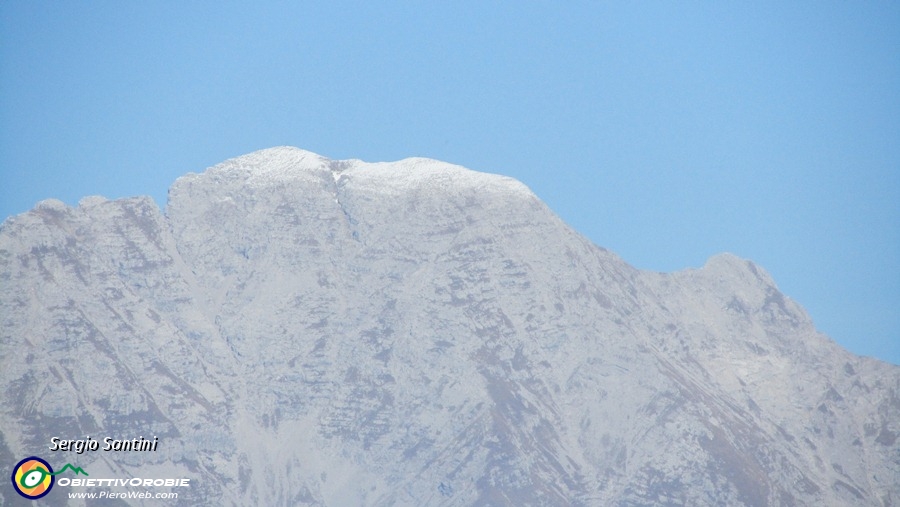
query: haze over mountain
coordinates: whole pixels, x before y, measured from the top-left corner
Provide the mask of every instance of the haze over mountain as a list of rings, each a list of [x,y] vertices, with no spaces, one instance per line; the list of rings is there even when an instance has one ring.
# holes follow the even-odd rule
[[[259,151],[180,178],[172,185],[165,214],[148,197],[118,200],[87,197],[75,209],[50,199],[0,227],[0,462],[13,464],[30,454],[76,462],[96,477],[191,477],[193,486],[179,495],[177,505],[897,505],[900,499],[900,367],[850,354],[819,332],[799,305],[783,295],[762,267],[729,254],[714,256],[703,268],[667,274],[640,271],[572,231],[520,182],[422,158],[384,164],[328,159],[293,147]],[[160,437],[157,452],[68,454],[46,452],[51,437],[87,437]],[[66,504],[66,487],[44,498],[50,504]],[[0,490],[4,505],[20,500],[7,485]]]

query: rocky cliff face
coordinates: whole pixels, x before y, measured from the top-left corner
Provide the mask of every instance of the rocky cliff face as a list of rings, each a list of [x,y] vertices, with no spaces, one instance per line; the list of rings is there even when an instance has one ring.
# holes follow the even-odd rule
[[[0,238],[0,462],[11,465],[32,454],[78,463],[96,477],[192,477],[192,486],[178,495],[177,505],[900,505],[900,367],[854,356],[817,333],[803,309],[782,294],[760,266],[727,254],[714,257],[701,269],[665,274],[638,271],[575,233],[519,182],[421,158],[385,164],[330,160],[295,148],[274,148],[241,157],[174,182],[164,215],[148,197],[113,201],[89,197],[73,209],[51,200],[3,223]],[[57,454],[46,451],[51,437],[86,437],[159,437],[157,452]],[[8,505],[19,500],[7,482],[0,494]],[[44,500],[65,505],[66,491],[53,491]]]

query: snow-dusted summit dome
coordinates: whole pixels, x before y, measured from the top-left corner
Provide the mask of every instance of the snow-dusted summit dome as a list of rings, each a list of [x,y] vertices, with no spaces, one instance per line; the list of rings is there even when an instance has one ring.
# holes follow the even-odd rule
[[[229,186],[235,184],[251,188],[266,188],[296,181],[333,180],[335,184],[352,179],[359,188],[365,187],[367,192],[378,194],[397,195],[409,192],[459,193],[476,191],[501,196],[533,197],[533,193],[523,184],[512,178],[474,171],[457,165],[426,158],[409,158],[394,162],[369,163],[357,159],[343,160],[333,160],[311,152],[293,147],[281,146],[258,151],[231,159],[210,168],[200,174],[191,173],[178,179],[169,192],[178,192],[184,186],[202,183],[215,185],[225,183]]]

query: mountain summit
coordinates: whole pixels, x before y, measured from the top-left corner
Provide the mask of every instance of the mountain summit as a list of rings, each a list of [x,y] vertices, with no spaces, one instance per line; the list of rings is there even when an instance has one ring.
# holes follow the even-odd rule
[[[11,465],[32,454],[82,467],[94,477],[190,477],[174,505],[631,505],[830,506],[900,504],[900,367],[850,354],[816,331],[803,309],[781,293],[763,268],[728,253],[712,257],[703,268],[664,274],[639,271],[572,231],[520,182],[424,158],[373,164],[356,160],[336,161],[294,148],[271,148],[237,158],[174,182],[164,215],[150,198],[85,198],[75,209],[49,199],[0,227],[0,462]],[[159,438],[155,452],[47,452],[52,438]],[[50,504],[66,504],[68,487],[44,497]],[[19,500],[9,484],[0,490],[4,504]]]

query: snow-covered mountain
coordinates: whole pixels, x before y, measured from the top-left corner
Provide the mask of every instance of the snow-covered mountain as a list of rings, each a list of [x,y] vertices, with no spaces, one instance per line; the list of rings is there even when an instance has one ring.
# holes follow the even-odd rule
[[[192,481],[170,505],[730,505],[817,506],[900,505],[900,367],[852,355],[816,331],[803,309],[784,295],[761,267],[729,254],[714,256],[703,268],[666,274],[639,271],[571,230],[520,182],[422,158],[379,164],[332,160],[294,148],[273,148],[234,159],[174,182],[165,214],[148,198],[82,200],[75,209],[51,199],[3,223],[0,233],[0,460],[10,467],[29,455],[78,464],[95,477],[188,477]],[[156,452],[48,452],[50,438],[159,438]],[[82,506],[59,487],[41,502]],[[8,484],[0,488],[1,504],[23,502]]]

